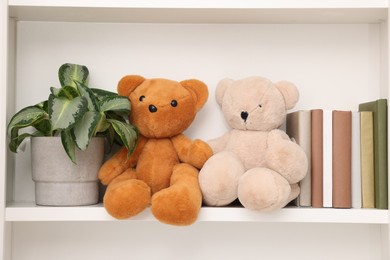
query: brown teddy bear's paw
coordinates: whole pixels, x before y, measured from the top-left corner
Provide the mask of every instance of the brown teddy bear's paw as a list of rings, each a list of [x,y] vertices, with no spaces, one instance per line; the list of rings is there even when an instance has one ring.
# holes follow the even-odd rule
[[[103,164],[99,170],[99,172],[98,176],[103,185],[107,185],[114,179],[121,174],[127,169],[131,166],[127,163],[128,153],[126,147],[122,147],[113,157],[109,159]]]
[[[254,168],[247,171],[240,179],[238,190],[238,198],[245,208],[260,211],[270,211],[284,207],[289,202],[291,191],[291,187],[287,180],[274,171],[266,168]]]
[[[189,152],[188,164],[192,165],[198,169],[201,169],[204,164],[213,154],[213,152],[210,146],[205,142],[198,139],[191,144]]]
[[[142,181],[136,179],[132,179],[121,182],[117,182],[109,185],[107,189],[103,200],[104,206],[109,214],[114,217],[118,219],[125,219],[136,215],[145,209],[149,205],[151,194],[150,188],[147,184]]]
[[[201,206],[201,194],[200,190],[196,192],[190,188],[184,185],[176,185],[160,191],[158,193],[154,194],[152,198],[151,209],[152,212],[157,219],[163,223],[182,226],[191,224],[195,222],[198,216]]]

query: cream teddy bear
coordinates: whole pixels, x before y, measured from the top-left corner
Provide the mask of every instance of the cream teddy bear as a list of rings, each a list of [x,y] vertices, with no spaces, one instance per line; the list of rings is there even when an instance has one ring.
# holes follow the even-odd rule
[[[214,155],[208,159],[199,174],[199,182],[202,190],[203,200],[206,205],[217,206],[227,205],[238,198],[242,205],[249,209],[261,211],[269,211],[284,207],[289,202],[298,196],[300,191],[298,183],[305,176],[308,165],[307,158],[302,148],[291,140],[284,131],[278,129],[285,121],[287,110],[294,107],[299,98],[299,92],[293,84],[285,81],[274,83],[267,79],[260,77],[250,77],[239,80],[225,79],[218,84],[216,91],[216,100],[221,107],[226,121],[232,129],[221,137],[208,142],[212,148]]]

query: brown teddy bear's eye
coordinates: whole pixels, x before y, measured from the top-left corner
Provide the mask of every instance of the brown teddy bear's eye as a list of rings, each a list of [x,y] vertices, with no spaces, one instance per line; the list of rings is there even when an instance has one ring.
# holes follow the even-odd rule
[[[143,94],[141,97],[140,95],[139,101],[143,102],[142,101],[144,100],[145,96]]]
[[[176,107],[178,104],[176,100],[172,100],[171,102],[171,106],[174,107]]]

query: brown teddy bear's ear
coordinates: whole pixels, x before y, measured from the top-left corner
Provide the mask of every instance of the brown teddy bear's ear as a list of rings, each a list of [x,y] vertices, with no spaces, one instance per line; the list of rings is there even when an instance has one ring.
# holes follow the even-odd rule
[[[145,80],[146,79],[141,76],[135,75],[129,75],[125,76],[119,81],[117,89],[119,95],[128,97],[133,90],[145,81]]]
[[[299,92],[297,88],[293,83],[285,81],[281,81],[281,82],[276,83],[276,86],[283,96],[285,101],[286,107],[287,110],[293,108],[298,101],[299,99]]]
[[[206,84],[201,81],[194,79],[188,79],[190,80],[185,80],[180,82],[181,85],[188,90],[189,90],[194,99],[196,103],[196,111],[197,111],[204,105],[208,98],[208,88]]]
[[[234,80],[227,78],[223,79],[218,83],[216,90],[216,97],[217,103],[221,106],[222,106],[223,98],[228,87],[233,84]]]

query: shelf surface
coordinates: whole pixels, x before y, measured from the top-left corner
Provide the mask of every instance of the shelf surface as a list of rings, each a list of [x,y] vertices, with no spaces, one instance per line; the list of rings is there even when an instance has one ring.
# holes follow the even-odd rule
[[[320,209],[291,207],[268,213],[263,213],[252,211],[239,207],[203,207],[198,217],[198,221],[203,222],[278,222],[295,223],[299,222],[304,223],[351,223],[374,224],[388,224],[389,219],[388,210],[364,209],[342,209],[322,208]],[[116,221],[105,210],[101,204],[91,206],[75,207],[49,207],[37,206],[32,202],[28,203],[12,202],[7,205],[5,221]],[[127,220],[129,221],[157,221],[148,209],[136,216]]]
[[[284,0],[245,1],[231,0],[226,1],[214,0],[185,1],[173,0],[169,1],[147,0],[143,1],[139,0],[128,1],[124,0],[114,0],[110,1],[98,0],[71,0],[67,1],[33,0],[9,0],[9,16],[18,20],[35,21],[111,22],[126,22],[191,23],[377,23],[387,19],[388,0],[341,0],[323,1],[301,0],[294,1]]]

